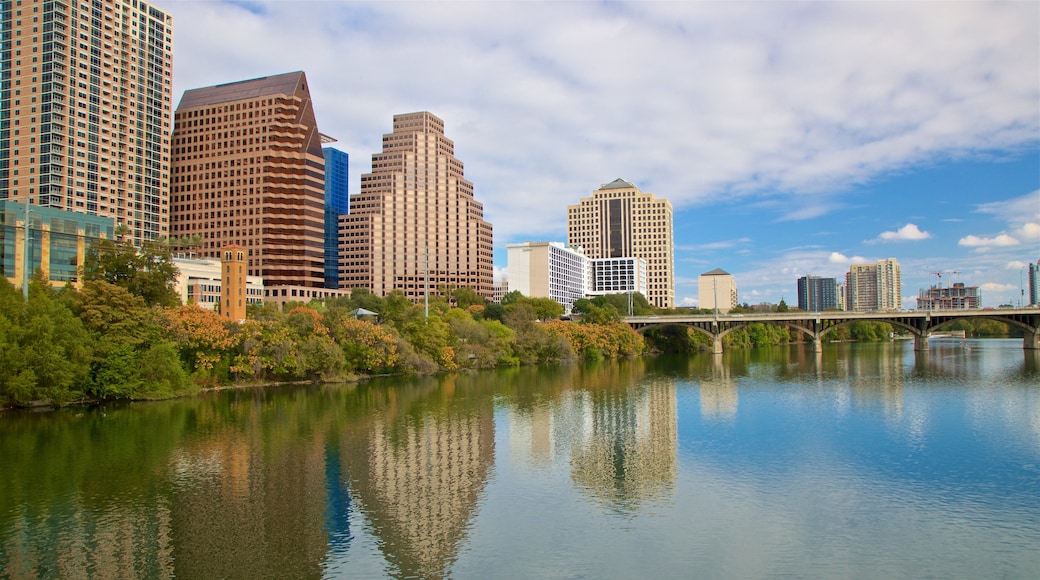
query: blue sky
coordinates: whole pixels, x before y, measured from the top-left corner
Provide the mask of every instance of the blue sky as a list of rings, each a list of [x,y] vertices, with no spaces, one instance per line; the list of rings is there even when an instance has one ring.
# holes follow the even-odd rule
[[[440,116],[495,231],[495,268],[506,270],[505,244],[527,240],[566,240],[566,207],[619,176],[674,204],[676,303],[696,306],[698,274],[719,267],[735,275],[742,303],[796,301],[796,278],[806,274],[842,277],[852,263],[895,257],[902,266],[904,307],[912,308],[918,291],[942,280],[981,286],[984,306],[1018,302],[1024,266],[1040,259],[1040,2],[813,2],[269,2],[157,1],[174,15],[174,106],[187,89],[297,70],[307,73],[321,131],[338,139],[336,146],[350,154],[351,192],[355,193],[395,114],[425,110]]]

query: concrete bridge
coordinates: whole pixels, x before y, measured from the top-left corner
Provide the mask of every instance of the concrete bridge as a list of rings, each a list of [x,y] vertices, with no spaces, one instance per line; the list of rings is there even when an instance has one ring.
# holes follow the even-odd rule
[[[712,353],[722,353],[722,338],[737,329],[756,323],[778,324],[794,328],[812,337],[815,351],[821,352],[823,337],[829,332],[843,326],[860,321],[882,322],[907,331],[913,336],[915,351],[928,351],[928,336],[938,327],[956,320],[983,318],[1003,322],[1024,332],[1023,349],[1033,350],[1040,349],[1040,308],[1018,308],[1020,309],[954,310],[874,312],[794,312],[776,313],[640,316],[626,317],[622,320],[640,333],[655,326],[674,325],[687,326],[710,337],[713,342]]]

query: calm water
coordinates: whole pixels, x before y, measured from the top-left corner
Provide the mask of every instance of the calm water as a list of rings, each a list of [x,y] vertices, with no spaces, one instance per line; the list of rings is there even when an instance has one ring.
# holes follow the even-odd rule
[[[1040,576],[1040,374],[1036,352],[1024,353],[1019,340],[933,341],[927,355],[914,355],[911,344],[829,346],[820,357],[799,348],[668,358],[546,369],[529,368],[418,379],[385,379],[364,384],[223,391],[188,400],[0,415],[0,577],[295,578],[321,577],[584,578],[753,578],[772,577],[1035,578]]]

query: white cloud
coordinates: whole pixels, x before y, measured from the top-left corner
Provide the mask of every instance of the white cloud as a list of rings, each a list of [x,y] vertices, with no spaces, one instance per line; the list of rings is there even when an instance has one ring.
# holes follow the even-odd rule
[[[1020,261],[1011,261],[1006,264],[1005,269],[1010,270],[1018,270],[1027,267],[1027,263]]]
[[[1023,225],[1016,231],[1024,240],[1031,241],[1040,241],[1040,223],[1030,222]]]
[[[999,292],[1018,291],[1019,289],[1017,285],[989,282],[980,285],[980,289],[986,292]]]
[[[895,231],[886,231],[880,234],[878,239],[884,241],[912,241],[928,239],[932,237],[930,233],[925,231],[921,231],[914,223],[910,223]]]
[[[969,235],[959,240],[958,244],[961,246],[978,248],[979,249],[987,249],[995,247],[1002,247],[1018,245],[1018,240],[1006,234],[1000,234],[991,238]]]
[[[827,214],[844,204],[843,192],[884,173],[935,160],[1034,145],[1038,131],[1036,70],[1040,69],[1037,3],[814,3],[371,2],[249,2],[164,2],[176,19],[174,101],[187,89],[302,69],[307,73],[321,131],[338,139],[337,146],[350,153],[352,193],[391,126],[391,115],[427,109],[440,117],[495,230],[496,246],[528,236],[559,239],[564,235],[566,205],[621,175],[644,190],[669,199],[676,208],[764,199],[779,200],[769,210],[776,220],[800,220]]]
[[[831,252],[827,260],[829,264],[847,264],[868,263],[868,261],[865,257],[857,256],[849,257],[839,252]]]

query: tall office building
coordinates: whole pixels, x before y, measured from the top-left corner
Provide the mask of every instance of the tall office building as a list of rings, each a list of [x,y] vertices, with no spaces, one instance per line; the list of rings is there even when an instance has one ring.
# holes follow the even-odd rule
[[[321,141],[304,72],[295,72],[185,91],[176,112],[173,146],[171,207],[171,237],[197,236],[201,238],[200,255],[217,258],[223,246],[238,245],[246,247],[247,275],[262,276],[268,297],[293,297],[299,288],[303,302],[310,295],[302,289],[324,287],[324,247],[325,167]]]
[[[116,226],[125,226],[136,243],[167,235],[172,79],[172,16],[142,0],[5,0],[0,7],[0,198],[113,219]]]
[[[463,177],[463,163],[454,156],[454,143],[445,136],[443,120],[427,112],[394,115],[392,133],[383,135],[383,151],[372,155],[372,172],[361,176],[361,192],[351,198],[350,214],[340,218],[340,288],[365,288],[380,297],[398,289],[413,301],[420,302],[428,289],[469,287],[486,298],[492,298],[493,288],[492,225],[483,219],[483,205],[474,199],[473,184]]]
[[[325,284],[327,288],[339,288],[339,217],[349,214],[349,198],[348,189],[349,167],[349,154],[331,147],[324,147],[323,151],[325,160],[325,206],[324,229],[324,268]]]
[[[734,276],[719,268],[699,275],[698,284],[698,300],[699,308],[712,310],[716,310],[720,313],[727,313],[738,305],[738,291]]]
[[[846,276],[846,310],[857,312],[896,310],[901,307],[901,282],[900,267],[896,259],[891,258],[878,261],[874,264],[853,264]]]
[[[591,270],[589,261],[580,248],[568,247],[558,242],[524,242],[507,245],[507,271],[511,289],[519,291],[524,296],[531,297],[550,298],[563,305],[565,313],[569,314],[575,301],[584,298],[591,286],[590,276]]]
[[[594,191],[592,197],[581,198],[579,204],[568,206],[568,245],[582,247],[590,259],[633,257],[645,259],[647,263],[647,298],[649,303],[660,308],[671,308],[674,304],[673,245],[672,208],[669,201],[641,191],[631,183],[619,178]]]
[[[830,309],[837,309],[839,305],[838,286],[835,278],[826,278],[815,276],[805,276],[797,280],[798,304],[799,309],[810,312],[820,312]]]

